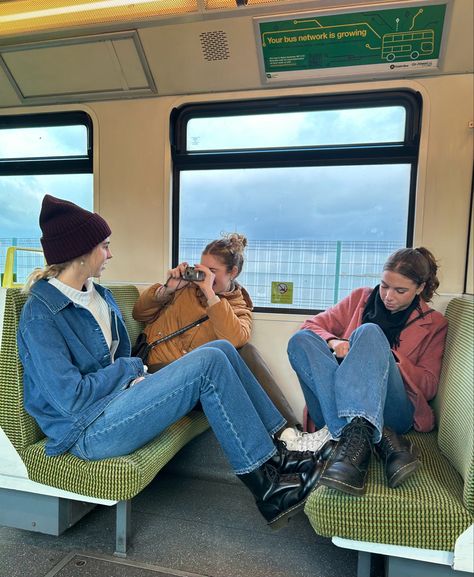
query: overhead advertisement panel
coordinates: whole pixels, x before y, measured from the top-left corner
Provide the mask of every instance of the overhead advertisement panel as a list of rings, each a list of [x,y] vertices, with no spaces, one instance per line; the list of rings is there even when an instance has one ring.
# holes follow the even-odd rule
[[[261,49],[261,60],[262,74],[266,82],[350,76],[382,75],[386,76],[412,73],[429,72],[439,68],[443,31],[448,2],[423,4],[416,2],[388,9],[382,8],[341,13],[313,12],[296,14],[289,19],[288,14],[278,17],[255,18],[255,26]]]

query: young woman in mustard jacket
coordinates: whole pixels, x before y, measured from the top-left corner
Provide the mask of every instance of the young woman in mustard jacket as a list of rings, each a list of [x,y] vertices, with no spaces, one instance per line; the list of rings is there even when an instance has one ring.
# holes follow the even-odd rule
[[[203,280],[189,281],[185,279],[188,263],[184,262],[169,271],[166,283],[156,283],[142,293],[135,305],[133,315],[135,319],[146,323],[145,332],[149,344],[180,329],[207,315],[207,320],[181,334],[154,347],[148,357],[148,364],[152,372],[178,359],[204,344],[221,339],[229,341],[239,352],[281,414],[285,417],[288,426],[283,436],[288,449],[300,451],[309,450],[318,451],[329,438],[328,430],[311,434],[303,433],[296,428],[300,423],[257,349],[249,343],[253,320],[252,314],[253,304],[248,293],[236,280],[244,265],[244,250],[248,241],[243,235],[232,233],[207,245],[203,251],[200,263],[193,267],[204,275]]]

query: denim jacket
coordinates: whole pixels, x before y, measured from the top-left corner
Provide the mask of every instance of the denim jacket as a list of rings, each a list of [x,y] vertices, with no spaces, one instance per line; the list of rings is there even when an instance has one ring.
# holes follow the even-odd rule
[[[142,359],[130,356],[130,341],[120,311],[109,290],[99,285],[94,286],[108,304],[111,312],[112,341],[117,341],[114,363],[101,329],[91,313],[86,309],[74,303],[60,291],[45,280],[39,280],[33,285],[28,299],[22,311],[17,338],[19,354],[24,368],[24,401],[27,412],[32,415],[48,439],[46,445],[46,455],[56,455],[66,452],[76,441],[85,428],[99,416],[107,405],[134,379],[144,374]]]

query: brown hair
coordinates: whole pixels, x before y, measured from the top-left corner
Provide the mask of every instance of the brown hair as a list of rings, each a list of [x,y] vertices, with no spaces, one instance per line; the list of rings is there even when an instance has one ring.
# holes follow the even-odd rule
[[[247,244],[247,240],[245,236],[237,233],[229,233],[231,234],[226,234],[220,239],[210,242],[205,248],[202,253],[202,255],[210,254],[221,259],[226,266],[228,272],[230,272],[235,265],[238,271],[236,277],[241,272],[244,262],[244,251]]]
[[[414,282],[419,286],[425,282],[424,288],[420,295],[423,300],[427,302],[431,300],[439,285],[437,274],[438,267],[435,258],[431,252],[423,246],[418,248],[406,248],[398,250],[389,257],[385,263],[383,269],[401,274]]]

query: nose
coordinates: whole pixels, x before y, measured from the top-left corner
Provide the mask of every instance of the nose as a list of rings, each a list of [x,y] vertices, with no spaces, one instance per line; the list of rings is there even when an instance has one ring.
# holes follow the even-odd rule
[[[385,300],[390,302],[395,293],[394,292],[392,289],[387,289],[385,295]]]

